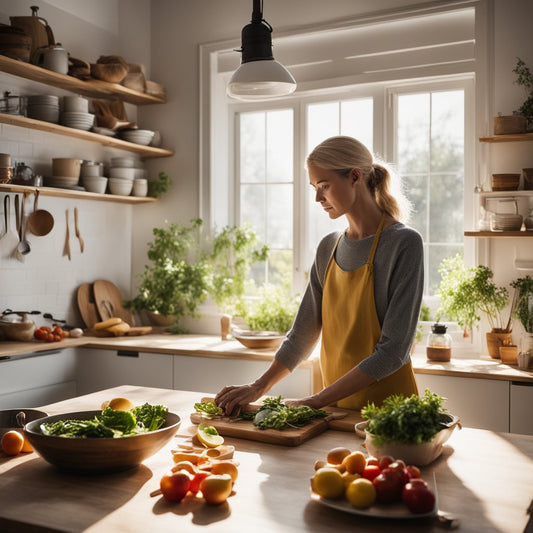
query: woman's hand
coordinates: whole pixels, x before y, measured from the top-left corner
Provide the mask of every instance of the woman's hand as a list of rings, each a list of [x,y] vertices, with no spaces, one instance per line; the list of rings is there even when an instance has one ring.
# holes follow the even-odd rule
[[[314,409],[321,409],[324,405],[315,394],[304,398],[291,400],[289,399],[284,401],[285,404],[292,407],[307,406]]]
[[[263,391],[257,384],[248,384],[250,385],[232,386],[225,387],[216,395],[215,400],[216,405],[223,409],[228,416],[237,416],[242,408],[246,405],[255,401],[263,395]]]

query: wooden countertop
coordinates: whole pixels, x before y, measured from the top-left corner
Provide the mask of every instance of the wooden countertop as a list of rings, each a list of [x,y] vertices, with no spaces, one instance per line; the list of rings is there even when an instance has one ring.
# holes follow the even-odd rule
[[[94,408],[114,396],[125,396],[136,402],[164,403],[183,418],[178,437],[137,468],[116,474],[93,476],[77,476],[60,472],[33,453],[10,458],[0,454],[0,531],[53,531],[97,533],[120,531],[131,533],[193,531],[249,533],[255,531],[338,533],[344,531],[379,532],[443,532],[436,519],[389,520],[362,517],[330,509],[310,500],[309,481],[315,460],[323,458],[329,449],[340,445],[363,451],[362,442],[354,433],[329,430],[294,448],[228,438],[226,442],[236,447],[235,459],[240,463],[235,495],[220,506],[207,506],[201,502],[170,503],[159,497],[150,497],[150,492],[158,488],[160,478],[172,465],[170,449],[192,433],[189,418],[193,403],[205,394],[128,386],[122,386],[42,407],[50,414]],[[444,455],[421,472],[425,478],[435,473],[440,509],[456,514],[460,520],[460,531],[467,533],[491,532],[514,533],[523,531],[528,518],[526,510],[532,500],[533,458],[533,437],[463,428],[455,431],[445,447]]]
[[[78,339],[67,338],[58,343],[45,343],[37,341],[27,343],[0,341],[0,361],[4,358],[15,358],[24,354],[79,347],[106,350],[125,350],[152,353],[165,353],[171,355],[190,355],[202,357],[213,357],[238,359],[271,360],[275,352],[271,350],[253,350],[246,348],[234,340],[222,341],[218,335],[174,335],[161,333],[141,336],[105,337],[93,337],[85,336]],[[413,365],[415,373],[513,381],[529,382],[533,383],[533,371],[522,370],[517,367],[504,364],[487,356],[467,357],[453,357],[449,363],[427,362],[424,352],[418,351],[413,355]],[[316,358],[319,354],[317,349],[312,359],[301,364],[304,366],[316,366]]]

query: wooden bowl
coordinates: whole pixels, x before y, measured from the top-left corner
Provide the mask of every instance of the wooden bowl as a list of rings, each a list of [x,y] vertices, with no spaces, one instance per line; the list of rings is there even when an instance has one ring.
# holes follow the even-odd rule
[[[119,438],[74,438],[44,435],[40,429],[41,424],[69,419],[91,419],[101,414],[101,410],[74,412],[44,417],[27,423],[24,429],[24,433],[36,452],[51,464],[64,471],[90,474],[97,473],[106,473],[124,470],[137,466],[144,460],[150,457],[170,441],[177,431],[181,422],[179,415],[169,412],[166,417],[166,421],[163,427],[151,432]]]
[[[253,349],[277,349],[285,337],[285,335],[281,335],[277,332],[261,331],[249,331],[238,334],[234,334],[233,337],[246,347]]]
[[[436,434],[431,442],[419,444],[407,444],[396,442],[388,442],[377,445],[375,441],[375,437],[364,429],[367,422],[358,423],[355,427],[356,434],[361,436],[364,431],[366,449],[371,456],[378,457],[389,455],[396,459],[402,459],[407,465],[425,466],[437,459],[442,453],[444,443],[448,440],[456,426],[461,427],[459,418],[453,415],[444,414],[447,419],[446,427]]]

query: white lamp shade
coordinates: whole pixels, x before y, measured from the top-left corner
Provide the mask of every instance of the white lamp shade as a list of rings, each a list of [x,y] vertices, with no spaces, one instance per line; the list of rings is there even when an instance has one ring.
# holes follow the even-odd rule
[[[241,100],[252,101],[288,95],[295,91],[296,87],[296,81],[287,69],[281,64],[272,58],[268,60],[262,60],[245,62],[234,72],[227,86],[227,92],[228,96]]]

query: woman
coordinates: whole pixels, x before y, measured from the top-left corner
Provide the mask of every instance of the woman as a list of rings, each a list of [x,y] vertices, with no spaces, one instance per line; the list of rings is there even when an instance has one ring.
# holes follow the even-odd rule
[[[418,233],[401,222],[401,195],[396,198],[391,194],[391,176],[385,167],[373,161],[373,156],[363,144],[351,137],[339,136],[327,139],[316,147],[306,159],[310,183],[316,192],[316,199],[332,219],[346,216],[348,227],[344,232],[329,234],[320,241],[308,285],[292,328],[267,371],[252,384],[226,387],[219,392],[214,401],[229,414],[267,393],[273,385],[289,374],[300,362],[309,356],[322,334],[320,364],[324,385],[321,391],[308,397],[286,402],[294,406],[303,405],[318,409],[333,404],[343,408],[360,409],[370,401],[379,405],[390,394],[416,395],[417,389],[409,354],[416,330],[423,291],[423,256],[422,239]]]

